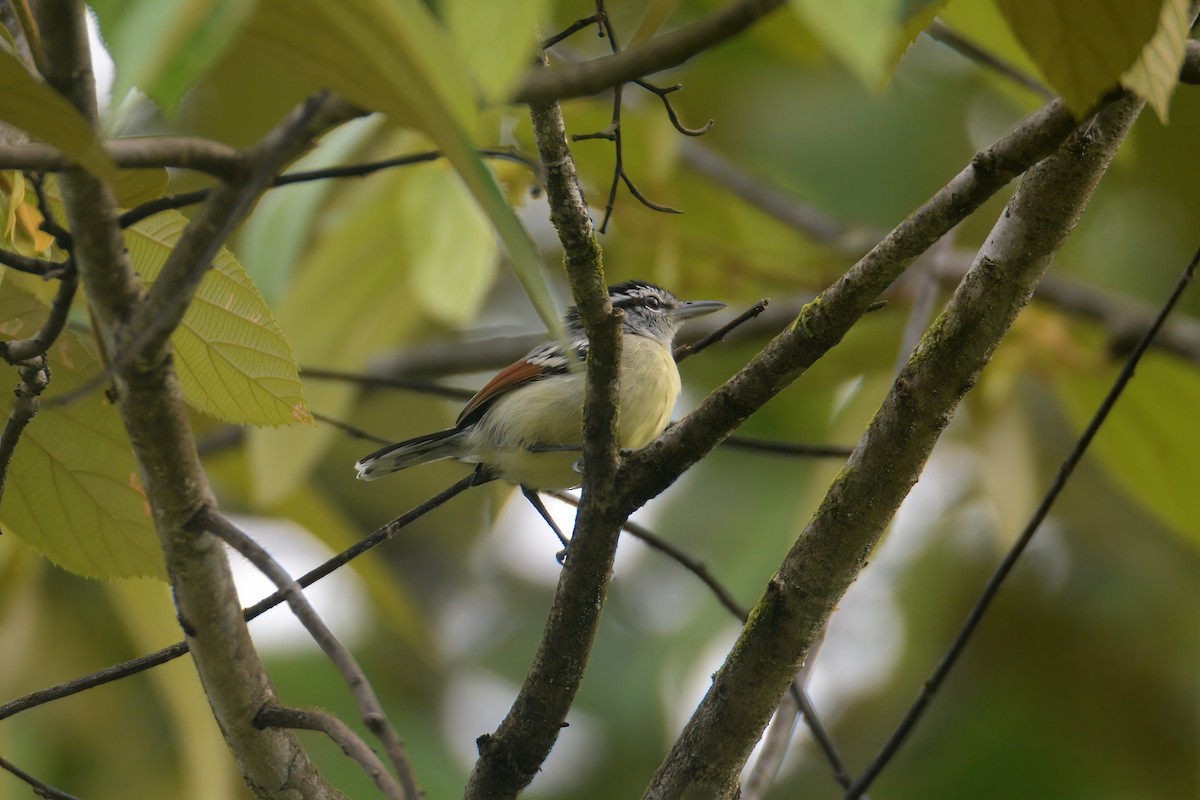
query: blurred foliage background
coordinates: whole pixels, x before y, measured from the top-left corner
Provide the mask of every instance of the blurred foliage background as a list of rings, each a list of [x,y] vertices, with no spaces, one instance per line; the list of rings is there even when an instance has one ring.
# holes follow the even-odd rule
[[[648,278],[689,299],[721,299],[736,310],[769,296],[774,308],[794,309],[850,267],[876,234],[894,225],[1043,99],[917,30],[938,10],[945,25],[1032,74],[1039,74],[991,2],[916,3],[874,60],[850,52],[797,1],[740,36],[659,77],[685,125],[715,124],[705,137],[680,136],[655,95],[626,85],[621,120],[625,170],[645,195],[684,213],[658,214],[621,190],[602,242],[609,279]],[[1200,789],[1200,424],[1200,362],[1160,350],[1151,354],[923,724],[871,792],[876,797],[1185,798]],[[1127,331],[1105,328],[1051,302],[1028,308],[953,422],[880,551],[836,612],[810,688],[853,772],[866,764],[919,688],[1116,373]],[[482,385],[489,369],[426,356],[445,344],[479,348],[542,328],[483,215],[446,163],[428,163],[350,180],[308,183],[271,192],[231,244],[304,368],[391,375],[421,360],[420,377],[468,389]],[[556,540],[507,487],[490,486],[461,496],[335,577],[316,601],[361,659],[408,746],[429,798],[455,797],[473,760],[475,738],[498,724],[527,669],[557,577]],[[705,688],[737,626],[694,577],[632,539],[623,543],[591,668],[566,730],[528,797],[637,797]],[[255,34],[255,2],[205,3],[209,27],[186,22],[187,3],[105,0],[94,6],[117,72],[104,117],[108,134],[185,133],[246,146],[314,87],[309,76],[272,59]],[[185,660],[0,722],[0,753],[46,781],[82,797],[247,797]],[[465,468],[440,463],[369,485],[355,480],[351,464],[374,446],[327,424],[243,429],[198,412],[193,421],[219,496],[297,574],[456,480]],[[1145,112],[1051,272],[1135,310],[1159,304],[1197,243],[1200,197],[1194,149],[1200,94],[1184,85],[1169,104],[1169,124]],[[166,587],[152,579],[94,582],[58,569],[13,536],[0,537],[0,700],[60,682],[175,641],[177,629]],[[698,465],[636,518],[699,559],[747,606],[754,601],[835,474],[840,462],[723,449]],[[746,423],[741,433],[780,442],[853,445],[914,340],[906,333],[922,301],[943,301],[952,288],[929,258],[815,368]],[[532,52],[529,19],[550,33],[593,11],[589,2],[525,3],[494,18],[465,0],[434,2],[487,96],[509,86]],[[303,377],[308,408],[382,437],[401,439],[451,424],[459,404],[418,393]],[[291,705],[324,707],[355,723],[349,696],[320,654],[275,611],[252,625],[282,697]],[[397,120],[371,116],[330,134],[297,168],[361,162],[431,149],[430,141]],[[540,247],[553,292],[565,301],[557,246],[533,172],[517,162],[490,162]],[[761,348],[772,331],[755,324],[684,365],[683,413]],[[829,768],[801,728],[770,797],[840,797]],[[535,152],[524,108],[488,104],[473,132],[475,144]],[[670,12],[667,28],[710,12],[718,2],[609,3],[613,27],[629,42],[650,10]],[[573,145],[589,202],[600,215],[613,175],[613,144],[593,139]],[[771,216],[752,200],[772,190],[824,216],[835,234],[823,239]],[[351,797],[373,796],[369,782],[331,744],[310,736],[323,771]],[[938,255],[971,257],[1007,198],[997,197],[961,226]],[[611,124],[610,96],[564,103],[570,133],[590,134]],[[577,60],[609,52],[590,27],[556,48],[554,58]],[[174,169],[152,193],[187,191],[211,180]],[[511,74],[490,80],[488,46],[517,52]],[[716,158],[750,182],[748,200],[710,169]],[[1189,291],[1179,317],[1200,326],[1200,293]],[[0,797],[27,797],[27,788],[4,776]],[[245,603],[266,593],[246,572]]]

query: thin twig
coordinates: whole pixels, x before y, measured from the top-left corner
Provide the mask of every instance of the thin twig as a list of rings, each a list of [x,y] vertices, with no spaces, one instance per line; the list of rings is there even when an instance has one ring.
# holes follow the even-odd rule
[[[949,47],[970,60],[992,70],[1022,87],[1030,90],[1045,100],[1051,100],[1056,94],[1038,80],[1013,64],[989,52],[976,43],[961,35],[936,18],[925,31],[933,39]]]
[[[302,378],[345,382],[365,387],[394,389],[422,393],[454,400],[469,401],[476,392],[420,379],[356,373],[339,370],[302,366],[301,373]]]
[[[382,743],[399,778],[400,785],[387,787],[388,797],[418,800],[421,794],[409,759],[397,732],[388,719],[377,696],[366,675],[351,653],[332,632],[304,595],[298,583],[266,550],[226,517],[214,509],[209,508],[200,512],[189,527],[196,533],[207,532],[218,537],[240,554],[277,586],[284,596],[291,610],[345,681],[354,698],[365,725]]]
[[[49,383],[50,375],[44,356],[39,355],[18,367],[18,373],[21,379],[15,391],[16,398],[0,437],[0,497],[3,497],[10,465],[18,443],[25,428],[39,410],[39,396]]]
[[[947,650],[884,746],[844,796],[844,800],[855,800],[866,790],[889,762],[919,722],[975,631],[1001,587],[1046,517],[1097,433],[1133,376],[1138,364],[1192,279],[1200,259],[1199,248],[1180,276],[1171,294],[1128,358],[1093,417],[1059,468],[1049,488],[1023,530],[991,577]]]
[[[540,49],[545,50],[550,48],[581,30],[600,21],[600,16],[597,12],[589,16],[577,20],[562,31],[547,38],[540,43]],[[603,36],[603,31],[601,31],[601,36]]]
[[[37,796],[51,800],[80,800],[77,797],[57,789],[36,778],[0,756],[0,767],[29,785]]]
[[[313,412],[312,416],[315,420],[331,426],[337,428],[353,438],[365,440],[384,445],[392,444],[394,440],[379,436],[366,431],[350,424],[319,413]]]
[[[50,277],[56,272],[63,268],[63,263],[49,260],[26,256],[16,252],[0,249],[0,264],[16,270],[41,277]]]
[[[835,445],[821,445],[780,442],[738,435],[731,435],[722,441],[721,446],[736,449],[787,456],[822,458],[848,458],[854,448]]]
[[[41,705],[79,693],[150,669],[186,654],[190,650],[187,642],[178,642],[157,652],[109,667],[74,680],[16,698],[0,706],[0,720]],[[332,557],[296,580],[300,587],[305,588],[325,577],[374,547],[388,540],[416,520],[445,503],[471,486],[476,479],[470,474],[445,490],[377,529],[351,547]],[[277,591],[243,610],[244,618],[249,622],[284,601],[284,592]]]
[[[78,276],[69,259],[57,292],[51,304],[48,315],[40,328],[29,338],[0,342],[0,357],[10,363],[27,361],[38,356],[45,355],[48,350],[57,340],[66,325],[78,284]]]
[[[625,170],[624,165],[621,121],[622,99],[624,83],[617,83],[613,88],[613,107],[610,126],[602,131],[572,136],[575,142],[593,139],[605,139],[614,143],[614,162],[613,175],[602,221],[598,227],[599,233],[604,233],[611,218],[619,185],[623,182],[634,197],[647,207],[663,213],[682,213],[680,210],[649,200],[634,183]],[[621,50],[603,0],[596,0],[596,12],[593,16],[600,26],[602,34],[608,38],[611,50],[615,54]],[[682,126],[667,96],[673,89],[664,90],[643,81],[637,82],[644,87],[660,96],[674,125],[682,132],[691,136],[702,135],[708,128],[692,130]]]
[[[289,185],[320,180],[365,177],[383,170],[432,162],[445,157],[441,151],[424,151],[416,153],[370,162],[289,173],[274,178],[270,188],[278,188]],[[120,227],[127,228],[157,213],[186,207],[204,201],[211,191],[210,187],[193,191],[153,199],[123,213],[119,218]],[[541,182],[540,164],[534,159],[512,148],[484,148],[477,151],[481,157],[515,162],[529,167]]]
[[[255,725],[263,728],[270,727],[308,730],[324,733],[333,741],[370,776],[379,790],[390,799],[404,797],[404,791],[376,754],[353,729],[338,717],[324,711],[274,707],[265,707],[259,711],[254,720]]]
[[[682,344],[676,347],[673,352],[674,360],[678,363],[720,341],[733,330],[762,313],[770,303],[769,299],[764,298],[734,319],[697,341],[689,344]]]
[[[705,135],[711,130],[716,122],[711,118],[703,125],[697,128],[691,128],[683,124],[670,100],[669,95],[682,89],[683,85],[678,83],[667,87],[660,87],[643,79],[638,79],[632,82],[659,97],[663,104],[672,124],[679,133],[691,137],[697,137]]]

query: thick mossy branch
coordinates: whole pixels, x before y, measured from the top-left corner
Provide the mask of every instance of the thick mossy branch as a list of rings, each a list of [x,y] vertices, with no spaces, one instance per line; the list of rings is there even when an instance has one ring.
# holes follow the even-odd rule
[[[816,513],[779,568],[707,694],[653,780],[646,798],[706,797],[723,798],[735,796],[740,768],[834,607],[864,565],[868,555],[916,479],[929,454],[964,394],[969,390],[1085,207],[1093,190],[1143,104],[1132,97],[1111,102],[1070,137],[1055,155],[1029,171],[979,254],[976,263],[895,382],[885,402]]]

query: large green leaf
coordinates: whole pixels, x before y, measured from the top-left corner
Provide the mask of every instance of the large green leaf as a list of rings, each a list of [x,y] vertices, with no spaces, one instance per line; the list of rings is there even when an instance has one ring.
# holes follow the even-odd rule
[[[412,123],[425,132],[446,155],[495,226],[514,269],[540,316],[557,335],[562,325],[541,269],[541,259],[534,244],[507,201],[493,174],[481,161],[471,140],[477,118],[471,86],[451,38],[419,0],[349,0],[338,4],[296,0],[265,0],[248,33],[266,51],[338,91],[364,107],[383,111],[400,124]]]
[[[858,2],[831,3],[820,0],[790,0],[791,8],[826,46],[836,56],[868,86],[881,85],[894,61],[894,43],[898,35],[902,0],[862,0]]]
[[[1134,377],[1093,442],[1091,451],[1120,487],[1168,527],[1187,536],[1195,546],[1200,546],[1200,496],[1196,484],[1196,460],[1200,450],[1200,429],[1195,420],[1196,409],[1200,408],[1200,375],[1193,366],[1168,355],[1149,353],[1144,357]],[[1087,371],[1062,372],[1055,385],[1060,401],[1072,423],[1079,431],[1088,423],[1117,375],[1119,364]]]
[[[266,194],[257,205],[253,214],[242,228],[234,249],[268,302],[274,304],[282,297],[289,283],[293,269],[302,258],[313,236],[323,228],[323,219],[319,214],[323,204],[339,182],[331,180],[319,180],[279,188]],[[380,117],[354,119],[323,137],[320,146],[293,164],[290,173],[343,165],[360,149],[364,141],[379,129]]]
[[[441,5],[442,15],[474,79],[489,102],[502,102],[508,97],[518,79],[529,67],[536,51],[538,27],[547,9],[548,0],[516,0],[480,3],[476,0],[445,0]]]
[[[0,47],[0,118],[36,138],[55,146],[69,157],[95,174],[111,182],[116,178],[117,168],[102,147],[87,119],[61,95],[28,71],[20,61],[8,50]]]
[[[477,315],[492,285],[496,270],[498,253],[495,235],[488,221],[454,172],[439,164],[419,167],[411,172],[399,198],[398,219],[402,250],[398,255],[408,266],[414,296],[432,317],[450,326],[463,326]]]
[[[329,233],[320,238],[299,267],[297,277],[278,308],[280,323],[303,364],[352,371],[361,370],[380,348],[400,344],[423,325],[425,318],[413,300],[407,264],[402,255],[404,245],[396,224],[398,196],[408,177],[402,170],[375,177],[329,215]],[[315,429],[307,426],[249,432],[249,452],[257,502],[269,506],[286,497],[305,478],[340,430],[319,423]],[[355,388],[340,382],[319,381],[306,384],[306,396],[314,411],[335,418],[344,417],[356,395]]]
[[[102,392],[92,392],[64,406],[45,408],[27,426],[19,442],[9,470],[0,516],[5,532],[11,532],[62,567],[89,577],[164,576],[164,565],[130,446],[116,408],[107,402]],[[95,357],[71,331],[66,331],[49,353],[52,380],[46,396],[65,394],[94,377],[102,369]],[[11,274],[0,285],[0,319],[4,319],[3,336],[17,338],[30,335],[40,326],[48,311],[43,301],[20,287],[29,277]],[[7,416],[14,404],[11,391],[0,392],[0,414]],[[12,369],[5,371],[8,381],[15,385],[17,376]]]
[[[90,4],[97,15],[107,48],[114,61],[116,72],[114,94],[118,99],[136,86],[154,100],[169,114],[174,112],[182,96],[216,60],[235,37],[254,9],[257,0],[93,0]]]
[[[1044,0],[1037,2],[1022,0],[995,0],[1014,33],[1050,82],[1074,112],[1083,113],[1098,100],[1102,93],[1115,86],[1123,73],[1132,66],[1156,30],[1164,0]]]
[[[240,263],[226,250],[222,249],[203,279],[195,297],[172,338],[176,366],[187,401],[202,412],[236,423],[273,426],[310,421],[293,353],[265,301]],[[133,264],[147,285],[153,283],[188,221],[178,212],[165,212],[139,223],[126,231],[126,242]]]

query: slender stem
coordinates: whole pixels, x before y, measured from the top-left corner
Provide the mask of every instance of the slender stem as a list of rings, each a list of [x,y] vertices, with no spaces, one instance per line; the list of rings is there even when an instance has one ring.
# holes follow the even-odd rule
[[[1026,525],[989,580],[947,650],[881,750],[844,796],[844,800],[855,800],[871,785],[909,736],[944,683],[1008,576],[1042,524],[1093,440],[1133,376],[1140,361],[1193,278],[1200,259],[1199,249],[1179,277],[1171,294],[1128,358],[1091,420],[1060,466],[1046,493]]]

